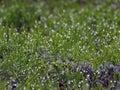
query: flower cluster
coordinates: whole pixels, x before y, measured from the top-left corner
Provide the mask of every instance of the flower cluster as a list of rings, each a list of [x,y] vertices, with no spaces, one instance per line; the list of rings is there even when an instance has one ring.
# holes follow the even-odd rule
[[[88,83],[90,87],[95,87],[96,85],[95,81],[94,83],[95,72],[94,74],[94,69],[90,67],[91,66],[87,63],[84,63],[81,65],[80,72],[82,72],[83,76],[88,80]]]
[[[107,63],[104,65],[100,65],[99,69],[97,70],[93,70],[93,68],[91,68],[89,64],[85,63],[84,62],[81,66],[80,70],[82,73],[85,79],[87,79],[89,87],[92,88],[96,87],[100,85],[105,88],[110,88],[108,87],[113,88],[115,88],[115,90],[120,87],[119,82],[120,82],[119,79],[120,65],[113,66],[115,65],[108,63]]]

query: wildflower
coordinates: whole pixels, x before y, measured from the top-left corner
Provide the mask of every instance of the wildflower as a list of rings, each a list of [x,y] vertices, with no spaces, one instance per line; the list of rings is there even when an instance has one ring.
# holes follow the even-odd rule
[[[64,82],[59,81],[58,84],[58,85],[60,89],[60,90],[64,90],[65,86],[63,83]]]
[[[114,68],[114,70],[117,74],[120,70],[120,65],[116,65]]]
[[[9,87],[10,86],[12,90],[15,90],[18,86],[18,82],[15,80],[14,80],[10,83]]]

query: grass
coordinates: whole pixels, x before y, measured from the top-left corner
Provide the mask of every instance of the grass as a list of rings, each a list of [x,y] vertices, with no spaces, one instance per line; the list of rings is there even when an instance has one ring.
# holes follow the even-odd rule
[[[74,67],[79,66],[84,62],[86,62],[93,66],[95,70],[99,68],[99,65],[109,62],[115,65],[120,64],[120,24],[120,6],[119,8],[120,1],[116,0],[112,1],[106,0],[98,5],[94,5],[90,2],[82,6],[75,0],[67,1],[69,0],[57,1],[43,1],[45,0],[37,1],[30,0],[26,1],[18,1],[14,0],[8,1],[2,1],[0,3],[0,46],[0,89],[3,90],[7,89],[11,87],[14,88],[12,84],[16,82],[18,85],[17,89],[20,90],[24,89],[25,90],[62,90],[62,88],[58,86],[58,82],[62,81],[64,84],[64,89],[70,90],[74,89],[75,90],[79,90],[78,84],[85,78],[78,72],[74,72]],[[89,90],[89,87],[85,86],[87,81],[85,81],[81,90]],[[105,90],[100,86],[96,88],[99,90]]]

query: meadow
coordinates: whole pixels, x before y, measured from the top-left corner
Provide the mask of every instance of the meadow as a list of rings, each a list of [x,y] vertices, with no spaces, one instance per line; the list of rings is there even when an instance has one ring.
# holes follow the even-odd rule
[[[120,0],[87,0],[26,0],[0,0],[0,90],[120,90]],[[87,2],[80,2],[85,1]]]

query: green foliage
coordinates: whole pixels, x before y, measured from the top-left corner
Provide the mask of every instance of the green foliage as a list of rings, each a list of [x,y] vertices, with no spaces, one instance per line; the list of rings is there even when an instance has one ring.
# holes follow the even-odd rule
[[[18,32],[22,32],[20,31],[23,27],[27,28],[28,31],[30,31],[30,27],[32,27],[34,23],[36,17],[36,13],[34,13],[38,11],[36,11],[36,7],[35,7],[33,3],[33,5],[27,2],[21,3],[23,2],[19,2],[17,3],[14,4],[16,5],[12,5],[7,8],[9,9],[6,9],[5,16],[4,15],[5,19],[3,21],[3,25],[6,26],[11,27],[15,27],[16,28]]]
[[[0,65],[0,89],[3,90],[6,88],[10,88],[11,84],[17,82],[17,89],[20,90],[24,89],[27,90],[32,89],[39,90],[59,90],[61,89],[57,83],[62,82],[63,88],[69,90],[74,89],[79,90],[81,85],[81,90],[89,90],[88,84],[86,85],[87,81],[83,82],[84,78],[82,74],[78,71],[76,72],[75,68],[80,66],[82,62],[87,62],[95,68],[93,69],[98,69],[98,66],[106,62],[110,62],[114,65],[120,63],[120,21],[119,16],[120,18],[119,0],[106,0],[102,2],[96,0],[99,4],[95,5],[89,2],[83,6],[78,4],[76,0],[45,0],[1,0],[0,5]],[[100,84],[96,89],[101,90],[105,90]],[[8,30],[9,40],[7,40],[6,36]],[[120,76],[118,73],[118,77]]]

